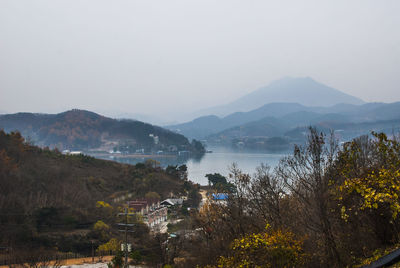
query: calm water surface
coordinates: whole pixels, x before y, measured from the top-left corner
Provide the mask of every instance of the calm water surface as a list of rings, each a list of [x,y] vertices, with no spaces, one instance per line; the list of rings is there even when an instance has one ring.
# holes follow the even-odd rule
[[[205,154],[201,160],[197,161],[190,158],[186,164],[188,168],[188,175],[190,180],[205,186],[208,182],[205,175],[209,173],[219,173],[227,177],[229,173],[229,168],[234,162],[245,173],[253,174],[258,166],[260,166],[262,162],[272,167],[276,166],[281,158],[287,155],[286,153],[269,154],[267,153],[256,153],[234,152],[228,150],[224,148],[208,148],[214,152]]]
[[[161,166],[165,168],[169,165],[179,165],[186,164],[188,168],[188,176],[191,181],[203,185],[207,185],[208,181],[205,175],[209,173],[219,173],[225,176],[228,176],[229,170],[233,163],[236,163],[239,169],[246,173],[253,174],[255,173],[256,167],[260,166],[262,163],[267,164],[273,168],[276,166],[281,158],[287,155],[287,153],[259,153],[235,152],[227,148],[208,148],[208,150],[212,150],[212,153],[207,153],[199,160],[191,158],[189,159],[185,159],[174,157],[154,157],[154,159],[160,162]],[[145,162],[148,158],[132,157],[128,158],[120,157],[111,157],[107,156],[103,157],[93,155],[96,157],[131,164],[136,164],[141,162]]]

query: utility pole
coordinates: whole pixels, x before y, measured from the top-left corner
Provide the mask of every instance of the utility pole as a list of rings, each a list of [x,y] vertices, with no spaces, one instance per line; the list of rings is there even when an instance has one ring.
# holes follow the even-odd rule
[[[128,221],[128,216],[132,216],[136,214],[132,213],[129,213],[128,208],[127,206],[124,211],[124,213],[120,213],[117,215],[121,216],[125,216],[124,223],[118,223],[119,226],[124,227],[126,227],[122,230],[120,230],[118,231],[125,232],[124,251],[125,259],[124,267],[127,268],[129,267],[128,262],[128,232],[134,233],[133,232],[135,231],[131,230],[128,230],[128,227],[132,227],[135,225],[133,224],[129,224]],[[129,207],[129,204],[128,205]]]
[[[91,239],[92,253],[92,263],[94,263],[94,244],[93,246],[94,241],[92,240]]]

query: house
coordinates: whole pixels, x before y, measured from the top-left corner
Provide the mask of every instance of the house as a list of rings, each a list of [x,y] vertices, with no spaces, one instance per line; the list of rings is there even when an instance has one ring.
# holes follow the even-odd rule
[[[180,198],[178,199],[171,199],[173,198],[164,200],[161,202],[160,203],[161,206],[172,207],[170,206],[182,205],[184,201],[185,200]]]
[[[171,152],[177,152],[178,151],[178,147],[175,145],[171,145],[168,147],[168,151]]]
[[[128,206],[129,208],[133,208],[135,212],[140,214],[142,215],[149,211],[150,207],[147,201],[148,200],[133,200],[135,201],[130,201],[128,202]]]
[[[212,195],[212,199],[215,201],[226,201],[228,198],[228,194],[224,193],[213,193]]]
[[[144,154],[145,152],[146,151],[142,148],[140,149],[138,149],[134,152],[137,154]]]
[[[212,201],[221,205],[225,206],[227,205],[228,197],[229,197],[227,193],[215,193],[211,194],[211,199]]]
[[[147,214],[147,223],[149,227],[154,227],[163,222],[167,220],[168,212],[168,208],[166,207],[157,207],[157,208],[151,211]]]
[[[168,209],[164,206],[160,206],[160,202],[155,200],[151,200],[150,199],[146,200],[138,200],[130,201],[128,202],[128,206],[129,208],[133,208],[137,213],[143,216],[144,222],[146,224],[150,227],[154,227],[163,222],[167,220],[168,213]]]
[[[156,146],[159,142],[159,137],[153,134],[149,134],[149,137],[153,138],[154,144],[156,144]]]
[[[83,154],[82,151],[76,151],[64,150],[63,149],[62,154],[69,155],[78,155]]]

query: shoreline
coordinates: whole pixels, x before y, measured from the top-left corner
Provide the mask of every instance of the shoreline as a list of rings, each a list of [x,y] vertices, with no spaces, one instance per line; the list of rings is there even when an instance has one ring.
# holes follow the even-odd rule
[[[91,153],[83,152],[86,154],[93,157],[107,157],[111,159],[116,158],[176,158],[179,156],[177,155],[169,155],[163,154],[165,155],[149,154],[118,154],[100,153]]]

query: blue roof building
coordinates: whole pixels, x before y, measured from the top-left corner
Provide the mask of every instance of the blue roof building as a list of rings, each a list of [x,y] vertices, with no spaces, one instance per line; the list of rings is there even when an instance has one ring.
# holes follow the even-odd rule
[[[212,196],[213,200],[219,201],[220,200],[227,200],[228,198],[228,194],[224,193],[213,193]]]

